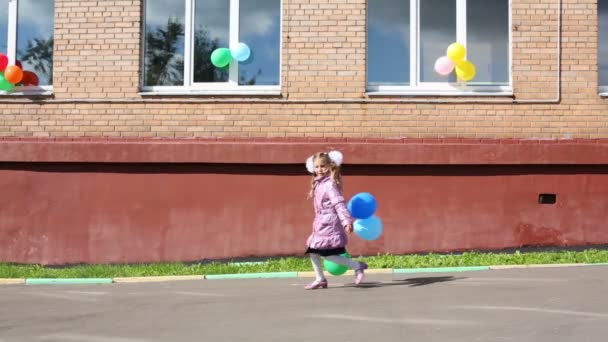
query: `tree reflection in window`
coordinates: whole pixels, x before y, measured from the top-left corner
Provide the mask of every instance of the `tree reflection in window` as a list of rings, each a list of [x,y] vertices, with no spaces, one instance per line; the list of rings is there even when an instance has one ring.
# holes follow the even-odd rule
[[[23,64],[28,64],[34,68],[33,72],[35,72],[39,78],[47,78],[50,86],[52,84],[53,74],[53,53],[54,41],[53,37],[46,39],[42,38],[42,39],[35,38],[28,41],[26,49],[24,52],[18,51],[18,57]]]
[[[178,49],[178,44],[184,36],[184,29],[183,24],[179,23],[176,19],[169,19],[165,28],[158,27],[153,31],[147,29],[146,38],[146,71],[145,76],[147,85],[183,85],[183,76],[184,64],[183,57],[176,53]]]
[[[169,19],[165,27],[158,27],[154,30],[149,30],[146,35],[146,85],[184,85],[184,61],[182,55],[178,53],[179,47],[184,37],[184,26],[175,19]],[[206,30],[197,30],[194,39],[194,63],[197,67],[194,71],[194,80],[203,80],[228,81],[229,73],[229,67],[220,69],[212,65],[209,57],[214,50],[220,47],[219,39],[211,40]],[[241,84],[255,85],[257,75],[261,74],[261,68],[256,74],[248,78],[242,75],[239,79]]]

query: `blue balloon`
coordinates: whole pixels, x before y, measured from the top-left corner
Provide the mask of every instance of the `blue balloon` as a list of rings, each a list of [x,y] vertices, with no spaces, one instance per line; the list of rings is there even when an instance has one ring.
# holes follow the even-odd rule
[[[355,195],[350,200],[347,205],[347,207],[352,216],[358,219],[366,219],[372,216],[375,212],[377,208],[377,204],[375,199],[373,195],[367,192],[363,192]]]
[[[238,43],[237,45],[230,49],[231,50],[231,54],[236,61],[242,62],[246,61],[250,56],[251,52],[249,47],[244,43]]]
[[[370,241],[378,239],[382,233],[383,229],[383,225],[381,220],[377,216],[372,216],[367,219],[359,219],[354,221],[353,228],[354,231],[361,239]]]

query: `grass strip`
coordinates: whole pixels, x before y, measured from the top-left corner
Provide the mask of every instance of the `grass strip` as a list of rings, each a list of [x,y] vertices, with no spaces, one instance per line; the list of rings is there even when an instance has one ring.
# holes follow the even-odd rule
[[[60,267],[47,267],[39,265],[25,265],[0,263],[0,278],[104,278],[127,277],[206,275],[239,274],[250,273],[296,272],[312,271],[309,259],[300,257],[287,257],[258,262],[249,263],[235,262],[171,263],[136,264],[122,265],[83,265]],[[399,269],[457,267],[504,265],[563,264],[599,264],[608,263],[608,250],[589,249],[581,251],[522,252],[506,253],[467,252],[460,254],[391,255],[382,255],[354,258],[367,262],[371,269],[382,269],[386,268]]]

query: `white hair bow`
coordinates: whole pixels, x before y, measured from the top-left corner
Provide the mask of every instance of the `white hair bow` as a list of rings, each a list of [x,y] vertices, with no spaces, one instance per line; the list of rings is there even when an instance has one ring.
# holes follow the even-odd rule
[[[341,165],[343,161],[343,154],[336,150],[334,150],[327,153],[331,161],[337,166],[341,166]],[[309,173],[314,174],[314,164],[313,157],[315,156],[310,156],[306,161],[306,169],[307,169]]]

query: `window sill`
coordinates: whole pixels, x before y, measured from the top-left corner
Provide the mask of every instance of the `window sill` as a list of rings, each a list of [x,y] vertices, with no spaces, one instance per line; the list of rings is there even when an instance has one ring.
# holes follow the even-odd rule
[[[368,96],[439,96],[452,97],[456,96],[473,97],[494,97],[501,96],[506,97],[513,96],[513,88],[509,85],[472,85],[456,83],[433,83],[429,82],[417,86],[395,85],[384,85],[368,84],[366,94]]]
[[[51,85],[47,87],[24,87],[16,88],[12,91],[8,92],[4,91],[0,91],[0,97],[24,96],[48,96],[53,95],[53,90]]]
[[[281,96],[281,91],[280,87],[270,89],[183,89],[185,88],[177,89],[149,89],[143,88],[138,94],[142,96]]]
[[[366,95],[371,97],[378,96],[441,96],[452,97],[456,96],[460,97],[464,96],[469,97],[513,97],[513,91],[498,91],[494,92],[484,91],[450,91],[416,90],[382,90],[380,91],[367,91]]]
[[[599,93],[599,96],[602,97],[608,97],[608,92],[603,92]]]

